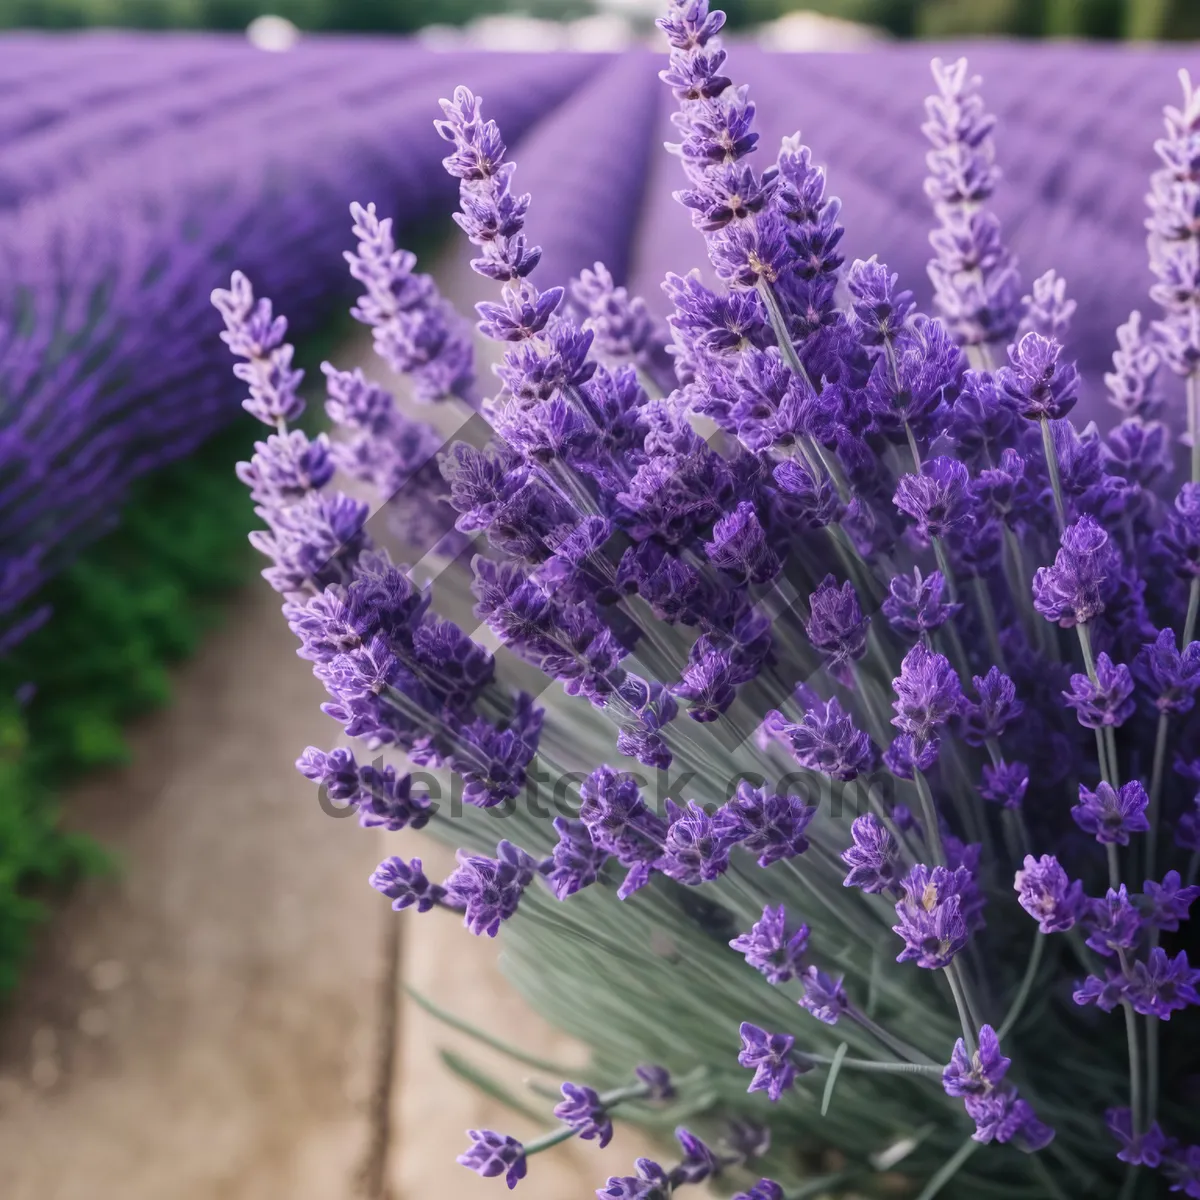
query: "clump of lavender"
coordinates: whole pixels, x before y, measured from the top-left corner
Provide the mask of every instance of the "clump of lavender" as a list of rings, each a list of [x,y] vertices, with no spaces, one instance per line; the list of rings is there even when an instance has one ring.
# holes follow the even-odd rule
[[[501,1131],[472,1130],[462,1165],[518,1187],[533,1156],[575,1136],[605,1146],[617,1115],[660,1129],[689,1114],[666,1163],[644,1158],[597,1189],[599,1198],[659,1200],[714,1178],[745,1200],[800,1194],[1014,1196],[1200,1194],[1200,1145],[1192,1144],[1200,977],[1188,924],[1200,867],[1200,457],[1198,453],[1200,108],[1186,80],[1184,108],[1170,109],[1150,198],[1150,250],[1162,320],[1120,329],[1108,393],[1124,418],[1106,435],[1071,423],[1079,379],[1063,344],[1074,305],[1054,274],[1035,280],[1027,296],[986,201],[997,183],[989,116],[965,62],[934,66],[928,189],[938,221],[931,270],[940,318],[919,313],[905,283],[875,259],[843,263],[840,207],[798,136],[758,170],[752,99],[727,76],[721,15],[701,0],[674,0],[664,20],[686,205],[722,286],[711,289],[696,272],[668,277],[670,343],[600,265],[569,288],[534,281],[540,253],[525,230],[532,211],[498,129],[466,88],[443,103],[448,172],[460,181],[460,222],[497,294],[478,306],[480,334],[503,345],[499,392],[480,403],[492,440],[446,447],[439,468],[456,532],[479,552],[438,581],[470,589],[496,654],[432,610],[430,591],[365,532],[366,506],[328,488],[335,467],[387,489],[428,486],[396,456],[428,439],[367,379],[328,368],[329,414],[348,436],[311,439],[290,427],[301,407],[284,325],[241,277],[217,296],[253,413],[275,430],[242,471],[268,529],[255,536],[301,648],[331,696],[324,710],[370,750],[401,749],[422,774],[309,747],[299,769],[374,826],[423,828],[460,846],[456,871],[435,883],[417,859],[389,856],[370,879],[395,909],[455,910],[474,934],[505,935],[513,976],[537,1006],[595,1050],[585,1081],[563,1083],[551,1131],[526,1145]],[[379,351],[428,392],[472,409],[466,344],[431,281],[420,282],[371,209],[355,209],[358,259]],[[1187,417],[1176,422],[1159,364],[1184,377]],[[1176,477],[1178,424],[1192,433],[1191,469]],[[426,333],[404,361],[397,323]]]

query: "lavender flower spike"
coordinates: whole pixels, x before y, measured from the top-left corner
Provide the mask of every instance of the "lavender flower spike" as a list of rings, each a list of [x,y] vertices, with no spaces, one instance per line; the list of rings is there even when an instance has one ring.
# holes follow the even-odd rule
[[[931,65],[939,93],[926,99],[927,120],[921,129],[934,147],[926,156],[929,173],[924,186],[941,226],[929,236],[936,253],[928,268],[934,287],[936,304],[961,343],[970,346],[1005,341],[1015,332],[1020,313],[1019,286],[1014,262],[1002,240],[998,218],[980,205],[990,198],[999,177],[991,136],[995,118],[985,113],[977,77],[969,76],[966,58],[948,66],[935,57]]]
[[[284,340],[287,328],[287,318],[273,315],[271,301],[265,297],[256,301],[249,279],[240,271],[234,271],[229,290],[214,289],[211,300],[225,320],[226,329],[220,336],[234,355],[248,361],[234,365],[234,375],[249,385],[250,395],[242,404],[243,408],[262,423],[279,427],[282,432],[286,423],[297,420],[305,405],[297,392],[304,373],[292,367],[293,347]]]
[[[1197,159],[1196,144],[1200,129],[1200,89],[1194,88],[1186,71],[1180,70],[1184,104],[1164,109],[1167,136],[1154,143],[1162,166],[1152,174],[1148,202],[1151,216],[1146,220],[1150,266],[1157,279],[1150,296],[1164,309],[1164,317],[1154,325],[1163,359],[1172,370],[1183,377],[1193,375],[1200,367],[1200,281],[1196,269],[1200,258],[1200,236],[1195,217],[1195,188],[1200,179],[1200,163]],[[1193,395],[1189,409],[1189,433],[1196,435],[1196,400]],[[1193,442],[1193,464],[1200,455],[1200,446]]]
[[[375,350],[394,372],[412,377],[416,398],[422,401],[440,400],[452,395],[469,400],[474,382],[473,349],[469,326],[440,295],[431,276],[415,273],[416,255],[395,246],[391,218],[378,219],[373,203],[365,207],[352,203],[353,232],[358,239],[356,252],[345,252],[351,275],[367,289],[350,312],[356,319],[372,327]]]

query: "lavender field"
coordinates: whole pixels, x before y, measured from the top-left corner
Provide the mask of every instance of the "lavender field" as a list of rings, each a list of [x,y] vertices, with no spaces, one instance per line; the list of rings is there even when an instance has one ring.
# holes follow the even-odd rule
[[[317,396],[323,356],[398,393],[392,436],[425,463],[457,435],[483,441],[499,351],[473,332],[477,380],[444,403],[424,404],[372,349],[344,252],[355,249],[350,204],[373,204],[461,313],[498,292],[466,266],[473,253],[449,218],[459,194],[434,122],[457,85],[468,84],[502,131],[530,212],[515,222],[542,251],[533,277],[544,294],[600,262],[644,304],[660,342],[680,300],[662,282],[697,267],[706,287],[725,287],[676,192],[689,182],[662,143],[678,140],[679,93],[662,85],[663,44],[591,53],[434,49],[418,39],[311,35],[283,53],[265,53],[237,34],[0,34],[0,748],[0,1126],[0,1194],[31,1200],[179,1197],[498,1195],[514,1162],[481,1135],[461,1168],[452,1131],[490,1121],[533,1134],[547,1097],[511,1097],[500,1056],[479,1073],[471,1036],[452,1036],[413,999],[396,999],[400,979],[519,1050],[519,1063],[563,1058],[610,1087],[623,1042],[596,1034],[565,988],[568,954],[545,972],[547,1023],[531,1014],[461,930],[405,912],[398,934],[365,877],[395,843],[318,809],[292,764],[309,740],[325,746],[336,734],[261,581],[227,548],[257,524],[232,472],[214,475],[204,456],[225,437],[255,437],[209,296],[239,270],[283,314],[308,371],[309,415],[289,433],[311,447],[327,417]],[[841,202],[839,262],[878,257],[922,312],[935,310],[925,136],[930,57],[966,54],[983,83],[1002,178],[990,197],[1025,292],[1053,268],[1075,307],[1062,341],[1079,372],[1074,424],[1108,431],[1122,416],[1104,401],[1119,329],[1134,307],[1154,317],[1144,218],[1164,104],[1177,102],[1179,68],[1200,79],[1198,48],[989,41],[970,46],[881,42],[849,53],[780,53],[736,35],[725,39],[738,84],[749,80],[763,161],[798,130]],[[831,1148],[809,1149],[812,1112],[799,1119],[785,1102],[775,1130],[805,1130],[786,1165],[829,1186],[792,1196],[943,1196],[885,1165],[869,1181],[845,1165],[857,1118],[835,1112]],[[437,472],[371,475],[370,423],[350,423],[360,461],[354,491],[444,535],[455,517]],[[589,1143],[574,1144],[521,1187],[528,1200],[590,1194],[605,1175]],[[144,636],[137,591],[162,625],[206,572],[218,577],[223,630]],[[469,614],[470,549],[485,546],[483,520],[439,544],[438,600]],[[678,1119],[744,1111],[735,1032],[731,1063],[713,1070]],[[1127,777],[1163,775],[1168,741],[1186,767],[1197,725],[1184,721],[1121,754]],[[651,946],[723,927],[700,899],[670,909],[667,933],[638,925]],[[223,537],[201,538],[147,514],[174,491],[184,508],[211,508]],[[864,1051],[829,1037],[830,1085],[809,1107],[824,1112]],[[243,379],[270,364],[266,393],[289,393],[287,352],[265,336]],[[675,1106],[618,1135],[619,1160],[670,1134]],[[191,655],[171,708],[123,734],[127,716],[168,699],[166,661]],[[140,699],[89,719],[87,690],[121,692],[124,656]],[[462,725],[513,741],[518,717],[481,716],[469,702]],[[528,999],[534,943],[501,939]],[[578,491],[526,450],[506,468]],[[636,1027],[677,1069],[681,1034]],[[506,637],[467,616],[467,627],[501,662]],[[77,1165],[53,1154],[55,1120],[80,1146]],[[451,872],[445,834],[410,843]],[[413,738],[413,760],[437,770],[456,760]],[[104,668],[82,661],[78,640],[113,643]],[[918,476],[936,437],[907,431]],[[914,1134],[920,1162],[946,1140],[923,1125]],[[636,375],[673,390],[669,356]],[[690,1021],[694,984],[662,988]],[[312,579],[337,566],[362,529],[339,542]],[[154,575],[155,559],[214,558],[174,564],[170,590]],[[573,734],[557,729],[544,742],[571,763]],[[1061,1200],[1039,1177],[1010,1195]],[[1049,501],[1022,537],[1041,537],[1053,522]],[[1099,734],[1104,787],[1119,758]],[[1003,639],[980,622],[969,635],[995,651]],[[158,1112],[186,1092],[176,1130]],[[662,1197],[683,1190],[690,1147]],[[601,588],[615,628],[632,618]],[[457,696],[438,712],[442,729],[459,719]],[[1181,402],[1162,416],[1175,433],[1186,423]],[[986,670],[974,641],[954,653]],[[870,965],[871,1001],[891,1002]],[[596,1195],[659,1199],[648,1187]],[[432,552],[437,535],[398,539]],[[288,420],[266,408],[265,423],[286,433]],[[495,558],[516,554],[490,530]],[[782,1200],[764,1185],[742,1200]],[[260,481],[259,516],[276,501]],[[1123,1198],[1152,1196],[1143,1177]],[[351,478],[354,453],[331,458]],[[67,791],[90,763],[104,769]],[[69,746],[70,771],[49,766]]]

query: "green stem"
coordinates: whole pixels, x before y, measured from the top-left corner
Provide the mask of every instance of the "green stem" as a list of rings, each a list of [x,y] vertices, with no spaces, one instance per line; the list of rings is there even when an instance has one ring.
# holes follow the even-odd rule
[[[847,1011],[849,1016],[886,1046],[900,1057],[917,1064],[938,1066],[931,1058],[923,1052],[891,1034],[855,1007],[851,1006]]]
[[[840,1062],[843,1069],[853,1069],[868,1072],[907,1074],[941,1078],[944,1068],[935,1064],[904,1062],[883,1062],[874,1060],[843,1057]],[[799,1052],[799,1056],[806,1060],[819,1065],[832,1065],[834,1061],[832,1057]]]
[[[974,1053],[976,1048],[975,1031],[968,1006],[964,987],[952,962],[943,972],[948,982],[957,1008],[966,1046],[969,1053]]]
[[[1065,508],[1057,456],[1048,419],[1043,417],[1040,421],[1044,453],[1050,478],[1059,530],[1065,529]]]
[[[930,848],[935,865],[946,867],[946,861],[937,814],[929,784],[922,772],[914,766],[913,775],[920,802],[927,843]]]
[[[933,536],[932,542],[938,567],[945,579],[948,598],[952,604],[957,602],[957,587],[955,577],[951,569],[943,546],[939,538]]]
[[[1117,847],[1113,842],[1106,845],[1109,880],[1109,886],[1114,890],[1119,890],[1120,882],[1120,876],[1119,859]]]
[[[1021,1014],[1033,987],[1044,953],[1046,936],[1039,932],[1035,934],[1034,942],[1021,985],[997,1033],[1001,1042],[1015,1025]]]
[[[1182,638],[1182,648],[1186,648],[1195,637],[1198,616],[1200,616],[1200,574],[1193,577],[1189,591],[1189,600]]]
[[[576,1130],[570,1126],[565,1126],[549,1132],[534,1140],[524,1145],[524,1153],[526,1158],[563,1143],[576,1135]]]
[[[1161,712],[1158,720],[1147,816],[1149,827],[1147,832],[1145,845],[1146,861],[1146,878],[1155,879],[1157,838],[1160,798],[1164,772],[1169,723],[1169,713]]]
[[[1192,586],[1188,590],[1188,615],[1183,624],[1183,649],[1187,649],[1193,641],[1196,635],[1196,617],[1200,617],[1200,575],[1193,575],[1192,580]]]
[[[816,390],[796,351],[788,330],[784,313],[772,285],[765,280],[760,280],[757,289],[765,304],[777,344],[785,361],[794,374],[805,381],[812,390]],[[801,444],[807,455],[810,450],[816,456],[833,482],[843,503],[849,499],[849,491],[840,470],[828,457],[819,442],[807,439]],[[811,463],[815,470],[816,462]]]
[[[916,1200],[933,1200],[969,1159],[980,1147],[980,1143],[971,1138],[960,1146],[959,1150],[934,1174]]]
[[[1126,1028],[1129,1056],[1130,1086],[1130,1099],[1135,1132],[1139,1132],[1144,1128],[1141,1087],[1140,1050],[1136,1018],[1132,1005],[1125,1001],[1122,1006],[1125,1014]]]
[[[992,658],[998,667],[1007,674],[1008,668],[999,637],[997,616],[985,581],[980,576],[976,576],[974,582],[978,606],[985,630]]]
[[[906,420],[905,425],[905,429],[915,472],[919,473],[922,465],[922,461],[918,445],[910,423]]]

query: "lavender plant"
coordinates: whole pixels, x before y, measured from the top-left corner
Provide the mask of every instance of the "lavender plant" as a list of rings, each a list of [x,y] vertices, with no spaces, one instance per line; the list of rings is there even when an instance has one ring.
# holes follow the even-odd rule
[[[1063,346],[1073,307],[1062,279],[1043,275],[1026,296],[988,201],[998,181],[988,115],[966,64],[937,64],[926,124],[937,317],[919,313],[904,283],[876,259],[843,263],[841,212],[810,149],[794,136],[759,170],[752,98],[726,75],[720,14],[701,0],[674,0],[664,20],[685,204],[717,277],[668,275],[668,333],[599,266],[566,291],[535,284],[539,255],[500,131],[465,87],[441,104],[463,227],[497,296],[478,305],[479,332],[502,345],[498,392],[480,402],[488,444],[453,443],[440,457],[441,488],[424,490],[404,455],[430,435],[366,379],[328,369],[331,418],[351,430],[350,449],[290,429],[300,405],[284,323],[241,275],[215,297],[253,414],[274,430],[243,470],[267,529],[254,537],[293,630],[331,697],[323,708],[369,751],[402,750],[420,772],[309,747],[298,767],[372,826],[424,828],[460,846],[456,871],[435,883],[416,859],[386,858],[370,881],[398,909],[457,912],[472,933],[505,936],[511,975],[534,1004],[594,1051],[584,1078],[563,1082],[551,1130],[526,1145],[499,1131],[472,1131],[462,1165],[517,1187],[533,1156],[575,1136],[605,1145],[615,1116],[677,1130],[678,1151],[611,1176],[595,1193],[616,1200],[661,1200],[710,1180],[748,1200],[829,1194],[1006,1197],[1200,1195],[1195,1123],[1197,984],[1188,946],[1199,859],[1200,565],[1200,93],[1169,109],[1148,203],[1156,319],[1129,318],[1107,384],[1122,419],[1106,434],[1071,423],[1079,378]],[[463,404],[463,343],[443,302],[369,210],[355,209],[356,231],[373,249],[350,259],[369,296],[357,308],[392,366],[413,363],[424,398]],[[441,513],[470,544],[436,580],[441,593],[470,584],[483,641],[436,614],[419,571],[396,564],[365,527],[368,506],[328,487],[335,463],[411,503],[417,486],[426,519],[405,534],[422,554],[447,536]],[[411,355],[419,333],[448,357]],[[1179,424],[1191,455],[1177,471]],[[543,1075],[557,1068],[512,1052]]]

